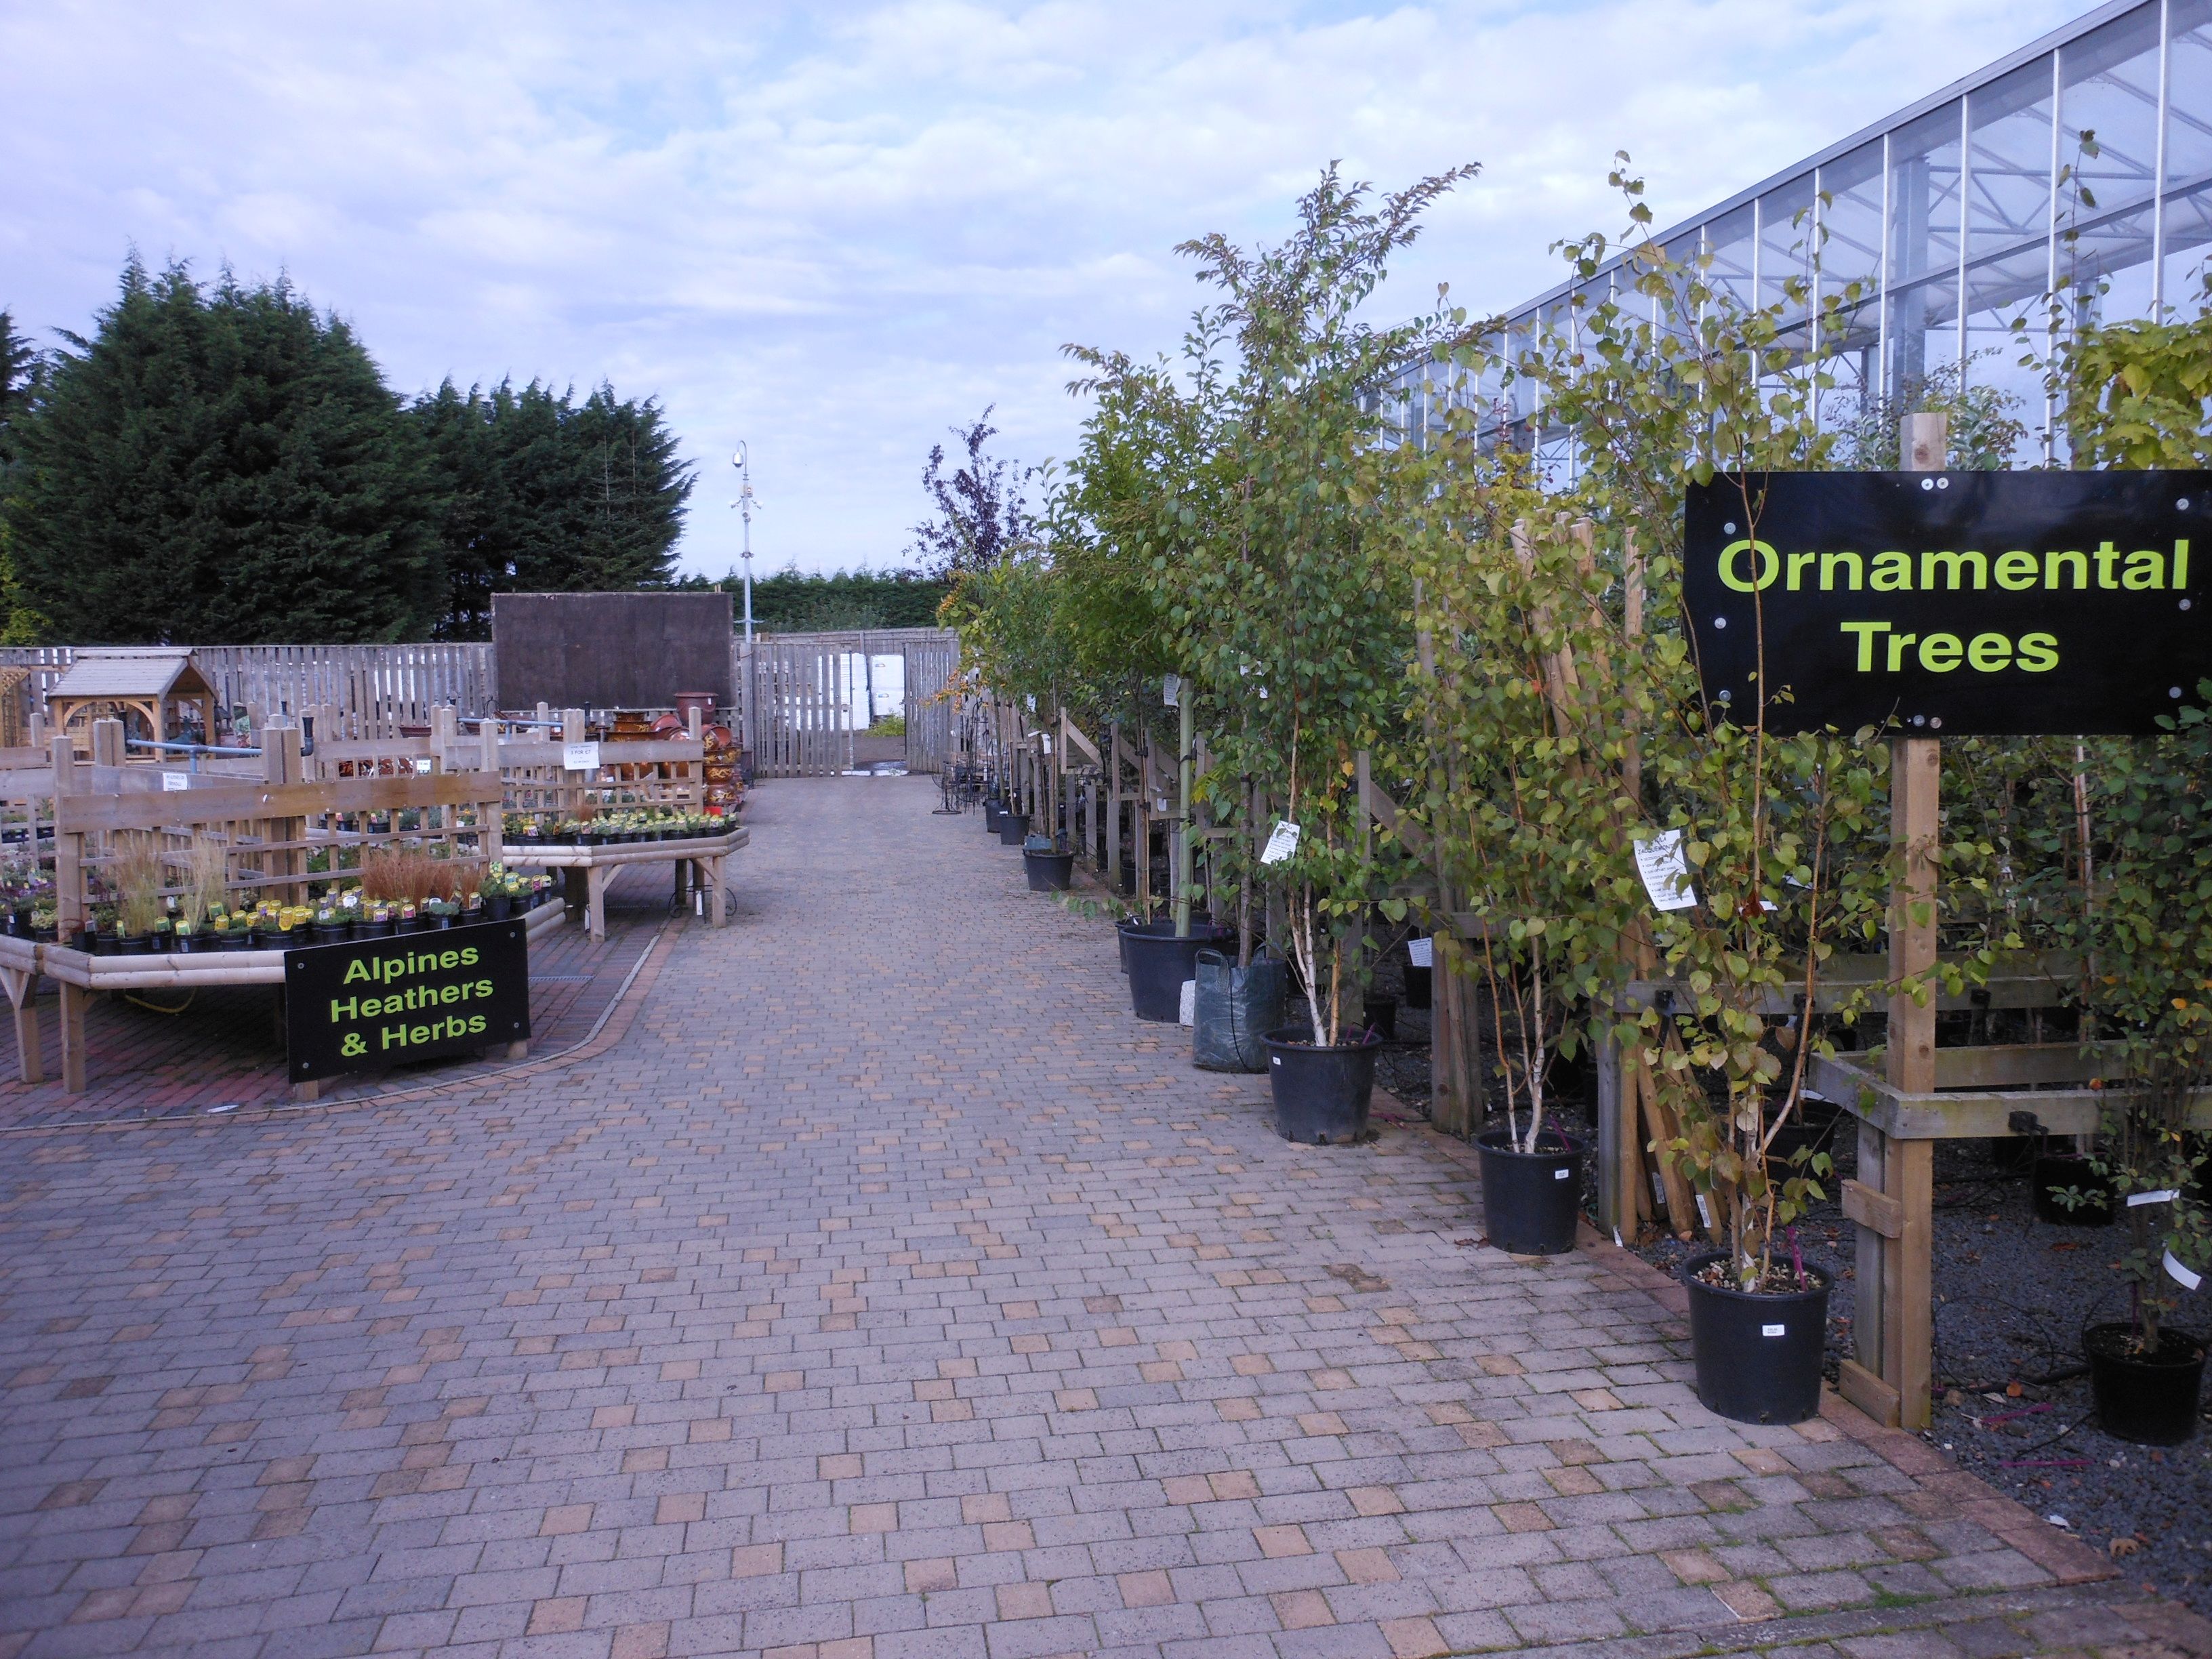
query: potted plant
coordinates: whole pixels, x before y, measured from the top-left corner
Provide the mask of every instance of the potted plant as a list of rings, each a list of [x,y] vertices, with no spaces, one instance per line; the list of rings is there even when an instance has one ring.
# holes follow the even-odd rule
[[[2207,1347],[2204,1334],[2175,1328],[2170,1317],[2212,1267],[2212,1226],[2197,1181],[2189,1121],[2192,1105],[2212,1084],[2212,893],[2199,877],[2212,863],[2212,812],[2206,789],[2212,778],[2212,721],[2200,705],[2163,721],[2168,734],[2148,740],[2106,739],[2092,771],[2102,787],[2087,810],[2103,830],[2094,892],[2081,894],[2072,931],[2084,968],[2078,991],[2105,1086],[2100,1136],[2086,1165],[2126,1221],[2126,1245],[2116,1265],[2130,1291],[2127,1318],[2089,1326],[2083,1337],[2099,1425],[2117,1437],[2151,1444],[2178,1444],[2196,1434]],[[2212,704],[2211,680],[2199,685],[2199,697]],[[2086,1196],[2077,1188],[2058,1194],[2059,1201]]]
[[[36,941],[54,942],[58,936],[58,918],[55,905],[50,901],[33,904],[29,915],[30,936]]]
[[[450,899],[434,898],[425,902],[423,908],[428,920],[428,926],[434,929],[451,928],[459,913],[459,907]]]
[[[494,921],[506,921],[511,914],[514,898],[514,888],[501,863],[495,862],[489,866],[478,890],[488,919]]]
[[[139,954],[166,947],[169,928],[162,886],[164,872],[157,837],[145,831],[122,831],[115,836],[108,877],[115,890],[120,953]]]
[[[1028,890],[1041,892],[1067,890],[1072,885],[1073,851],[1055,844],[1053,836],[1030,836],[1024,839],[1024,854]]]

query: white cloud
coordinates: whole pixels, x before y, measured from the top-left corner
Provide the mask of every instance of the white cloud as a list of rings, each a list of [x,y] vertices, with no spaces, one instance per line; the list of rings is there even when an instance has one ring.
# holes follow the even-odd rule
[[[2081,8],[2064,0],[1607,0],[1549,5],[1462,0],[1364,12],[1320,4],[987,4],[930,0],[875,6],[526,4],[148,8],[82,0],[0,13],[0,59],[14,70],[0,133],[0,299],[29,325],[81,329],[111,292],[125,249],[293,281],[353,320],[399,387],[532,375],[661,396],[704,476],[684,550],[687,566],[719,574],[736,555],[726,459],[736,438],[750,439],[767,515],[755,527],[762,559],[811,567],[896,561],[921,506],[917,478],[928,444],[994,400],[1007,451],[1031,460],[1070,448],[1079,410],[1065,395],[1064,340],[1164,350],[1200,295],[1172,245],[1212,228],[1246,240],[1281,234],[1293,200],[1329,158],[1389,187],[1471,158],[1484,173],[1443,208],[1388,291],[1391,305],[1420,306],[1440,279],[1477,309],[1505,306],[1551,283],[1551,241],[1620,222],[1602,177],[1616,147],[1632,150],[1662,220],[1699,208],[2014,47]]]

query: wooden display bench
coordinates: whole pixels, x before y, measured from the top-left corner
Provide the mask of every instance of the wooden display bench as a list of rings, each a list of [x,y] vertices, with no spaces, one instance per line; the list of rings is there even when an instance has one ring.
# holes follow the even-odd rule
[[[674,866],[675,899],[680,902],[687,896],[687,883],[695,882],[705,897],[709,924],[719,928],[726,923],[725,876],[726,856],[749,844],[749,831],[740,825],[724,834],[673,841],[592,847],[563,844],[514,844],[508,849],[513,866],[563,871],[567,905],[580,909],[593,942],[605,941],[605,893],[611,875],[623,868],[637,864],[669,863]]]
[[[102,719],[91,726],[93,762],[78,761],[67,735],[51,738],[49,774],[54,827],[54,901],[62,938],[74,937],[95,902],[94,877],[113,860],[122,836],[151,836],[173,858],[210,839],[223,845],[227,886],[241,898],[303,902],[310,885],[337,875],[339,851],[400,846],[442,847],[457,864],[474,867],[501,858],[503,785],[493,769],[315,779],[307,776],[300,727],[272,726],[264,730],[258,779],[118,764],[124,751],[121,723]],[[0,980],[15,1009],[24,1080],[41,1081],[31,984],[42,972],[62,987],[63,1086],[72,1094],[85,1089],[84,1006],[90,993],[283,982],[285,951],[266,950],[96,957],[70,946],[0,936]],[[542,906],[526,919],[532,931],[558,923],[558,908]],[[333,869],[313,872],[310,860],[326,853]],[[416,828],[395,827],[410,812],[418,817]]]
[[[193,990],[219,986],[264,985],[281,988],[286,981],[286,949],[104,956],[71,947],[0,935],[0,981],[14,1006],[21,1081],[33,1085],[44,1081],[39,1021],[29,992],[40,974],[59,985],[64,1092],[81,1094],[87,1089],[84,1012],[92,995],[149,990]],[[566,921],[563,906],[547,902],[526,914],[523,920],[531,939]],[[293,1085],[295,1098],[311,1101],[319,1097],[321,1083]],[[526,1056],[527,1042],[498,1045],[510,1060]],[[425,942],[434,939],[435,932],[392,937]]]

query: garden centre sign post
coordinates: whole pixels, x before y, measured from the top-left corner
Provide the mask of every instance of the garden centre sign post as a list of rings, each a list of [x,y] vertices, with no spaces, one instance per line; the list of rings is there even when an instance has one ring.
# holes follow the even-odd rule
[[[526,926],[514,920],[286,951],[286,1030],[291,1080],[295,1084],[319,1083],[347,1073],[380,1070],[401,1062],[480,1052],[488,1047],[526,1042],[530,1036]]]
[[[1902,422],[1902,473],[1726,475],[1691,489],[1685,506],[1684,598],[1705,696],[1748,722],[1763,703],[1769,730],[1893,730],[1892,832],[1900,866],[1890,902],[1888,977],[1925,986],[1936,968],[1942,735],[2150,734],[2212,674],[2204,561],[2212,557],[2212,473],[1947,473],[1945,417],[1919,415]],[[1844,1184],[1843,1209],[1859,1226],[1856,1358],[1842,1364],[1840,1391],[1880,1420],[1924,1427],[1932,1414],[1932,1140],[1891,1137],[1861,1118],[1858,1179]],[[1900,1094],[1936,1091],[1935,997],[1929,987],[1918,997],[1893,989],[1889,999],[1884,1080]]]
[[[1684,586],[1707,696],[1749,717],[1765,662],[1768,729],[1848,731],[1897,721],[1912,735],[2152,734],[2212,666],[2212,472],[2034,472],[1724,474],[1690,490],[1686,507]]]

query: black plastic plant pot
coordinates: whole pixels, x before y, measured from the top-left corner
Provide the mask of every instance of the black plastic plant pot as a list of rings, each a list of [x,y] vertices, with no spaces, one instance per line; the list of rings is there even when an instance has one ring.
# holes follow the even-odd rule
[[[998,833],[1004,808],[998,800],[987,799],[982,804],[984,825],[987,834],[994,835]]]
[[[1432,971],[1431,968],[1409,964],[1404,969],[1404,1006],[1411,1009],[1429,1011],[1432,1005]]]
[[[2099,1426],[2114,1437],[2132,1443],[2161,1446],[2183,1444],[2195,1435],[2206,1354],[2204,1341],[2186,1333],[2162,1329],[2157,1351],[2150,1355],[2130,1352],[2130,1327],[2122,1322],[2093,1325],[2084,1332],[2084,1349],[2091,1373],[2093,1397]]]
[[[1819,1282],[1813,1290],[1785,1294],[1760,1294],[1705,1284],[1697,1275],[1710,1264],[1729,1261],[1726,1253],[1715,1251],[1692,1257],[1682,1272],[1688,1298],[1695,1390],[1701,1403],[1719,1416],[1736,1421],[1786,1425],[1818,1416],[1831,1275],[1817,1267],[1807,1269]]]
[[[1580,1183],[1577,1177],[1583,1152],[1582,1144],[1554,1129],[1540,1131],[1535,1152],[1516,1151],[1509,1131],[1492,1131],[1477,1137],[1486,1228],[1491,1243],[1511,1254],[1527,1255],[1563,1255],[1573,1250],[1580,1215]]]
[[[1001,844],[1020,848],[1026,837],[1030,818],[1029,814],[1007,811],[1001,813],[997,829]]]
[[[1151,921],[1137,922],[1125,921],[1117,925],[1117,941],[1121,970],[1126,977],[1131,970],[1131,953],[1128,941],[1133,933],[1172,933],[1172,922]]]
[[[1144,924],[1139,929],[1124,923],[1120,929],[1130,987],[1133,1012],[1140,1020],[1180,1022],[1182,984],[1195,978],[1196,957],[1200,949],[1220,948],[1229,934],[1194,925],[1188,937],[1176,938],[1171,921]]]
[[[1381,997],[1363,999],[1363,1017],[1366,1027],[1385,1041],[1395,1040],[1398,1002],[1395,998]]]
[[[2080,1226],[2104,1226],[2112,1220],[2109,1180],[2095,1170],[2087,1158],[2074,1153],[2046,1153],[2036,1158],[2031,1178],[2033,1209],[2039,1218],[2052,1224]],[[2071,1189],[2078,1190],[2087,1200],[2070,1208],[2061,1202],[2058,1194]]]
[[[1304,1028],[1284,1028],[1264,1036],[1277,1133],[1287,1140],[1318,1146],[1340,1146],[1357,1142],[1367,1131],[1379,1041],[1364,1033],[1356,1044],[1315,1045]]]
[[[1028,888],[1030,891],[1043,892],[1067,890],[1071,888],[1074,855],[1072,852],[1058,853],[1047,850],[1024,849],[1024,861]]]
[[[507,895],[487,896],[484,907],[490,921],[499,921],[509,919],[513,902],[511,896]]]
[[[2032,1135],[2007,1135],[1988,1138],[1986,1146],[1993,1168],[2001,1175],[2020,1175],[2030,1172],[2037,1157],[2038,1139]]]

